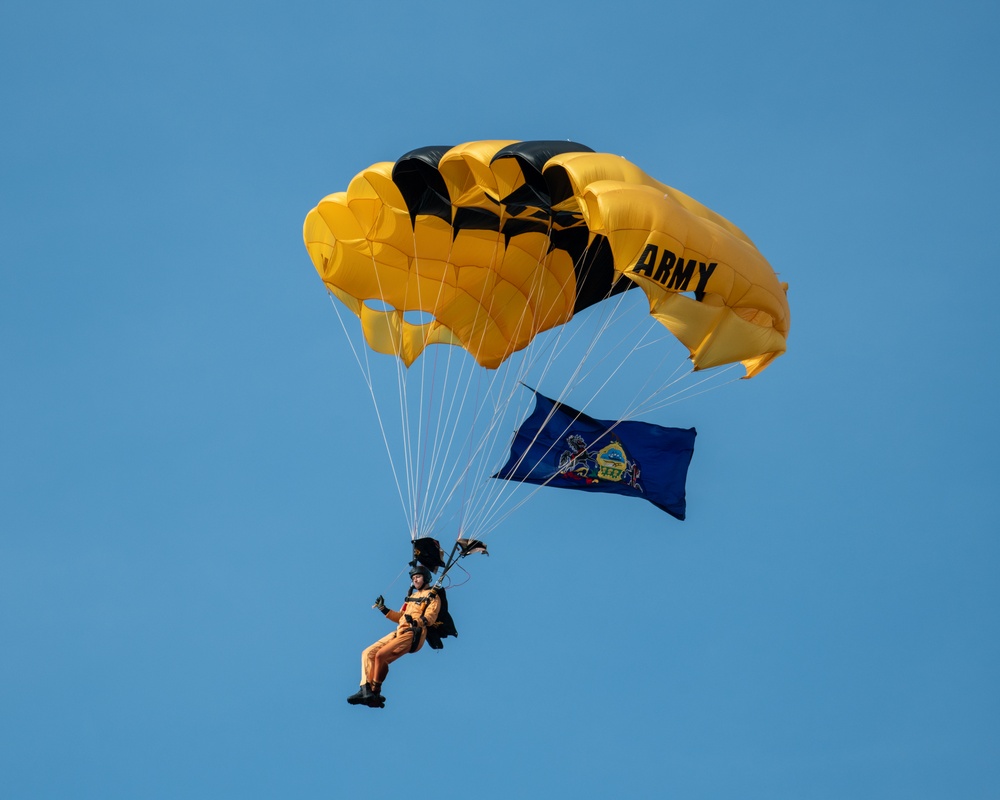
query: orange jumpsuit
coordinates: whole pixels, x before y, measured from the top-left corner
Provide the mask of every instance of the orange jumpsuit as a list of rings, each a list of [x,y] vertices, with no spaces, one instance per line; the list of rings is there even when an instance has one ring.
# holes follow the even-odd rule
[[[433,589],[412,590],[399,611],[388,610],[385,615],[390,621],[398,623],[396,630],[369,646],[363,651],[361,659],[362,672],[361,683],[368,683],[375,689],[379,688],[387,674],[391,663],[407,653],[418,651],[425,644],[427,627],[435,623],[440,609],[440,599]]]

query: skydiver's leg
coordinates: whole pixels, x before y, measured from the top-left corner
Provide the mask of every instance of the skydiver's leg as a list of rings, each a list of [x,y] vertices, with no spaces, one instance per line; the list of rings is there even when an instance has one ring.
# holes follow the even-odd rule
[[[374,670],[374,663],[376,654],[389,642],[395,638],[395,631],[383,637],[368,647],[362,652],[361,661],[361,685],[371,681],[371,676]]]
[[[371,683],[373,691],[378,691],[388,673],[390,664],[410,651],[410,646],[412,642],[412,634],[407,631],[395,636],[372,654],[371,669],[366,680]]]

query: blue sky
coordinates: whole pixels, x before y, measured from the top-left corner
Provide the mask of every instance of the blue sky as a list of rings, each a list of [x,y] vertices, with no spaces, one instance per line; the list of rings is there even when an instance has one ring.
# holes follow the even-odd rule
[[[13,3],[0,10],[0,368],[0,772],[9,798],[327,797],[353,791],[386,798],[425,788],[480,797],[995,798],[1000,779],[1000,690],[996,402],[998,149],[998,12],[990,3],[591,3],[355,3]],[[348,707],[362,647],[387,630],[370,605],[379,592],[397,602],[409,538],[361,377],[301,241],[305,212],[363,168],[420,146],[488,138],[566,138],[621,155],[730,218],[748,233],[791,287],[790,351],[760,376],[671,409],[655,422],[699,429],[683,524],[633,499],[541,491],[490,538],[491,556],[469,564],[473,579],[450,596],[461,637],[401,662],[387,681],[384,712]]]

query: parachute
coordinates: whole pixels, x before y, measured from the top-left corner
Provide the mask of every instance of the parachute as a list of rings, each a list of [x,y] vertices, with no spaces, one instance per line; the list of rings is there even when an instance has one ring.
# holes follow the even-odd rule
[[[790,319],[785,285],[746,235],[726,219],[685,194],[655,180],[626,159],[571,142],[491,140],[414,149],[394,162],[377,163],[357,174],[346,189],[323,198],[304,220],[304,240],[314,266],[334,301],[360,320],[360,341],[354,352],[374,401],[413,540],[432,533],[452,506],[458,536],[480,539],[501,522],[502,492],[490,480],[532,393],[517,391],[526,380],[562,383],[556,398],[566,400],[588,379],[597,386],[577,408],[604,401],[603,415],[621,419],[660,407],[665,388],[674,383],[654,369],[645,374],[644,395],[630,405],[620,401],[621,364],[644,347],[659,353],[663,330],[683,348],[691,373],[740,364],[747,378],[757,375],[785,351]],[[393,432],[383,412],[398,400],[399,415]],[[577,331],[577,318],[597,314],[588,334]],[[394,356],[394,375],[370,353]],[[340,321],[350,338],[359,328],[348,320]],[[375,384],[383,379],[391,385],[384,396]]]

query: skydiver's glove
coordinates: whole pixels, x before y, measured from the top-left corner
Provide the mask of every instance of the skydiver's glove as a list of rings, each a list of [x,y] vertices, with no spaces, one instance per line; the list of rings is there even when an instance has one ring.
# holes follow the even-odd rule
[[[386,614],[388,613],[388,609],[384,602],[384,597],[381,595],[379,595],[374,603],[373,608],[378,609],[381,613]]]

